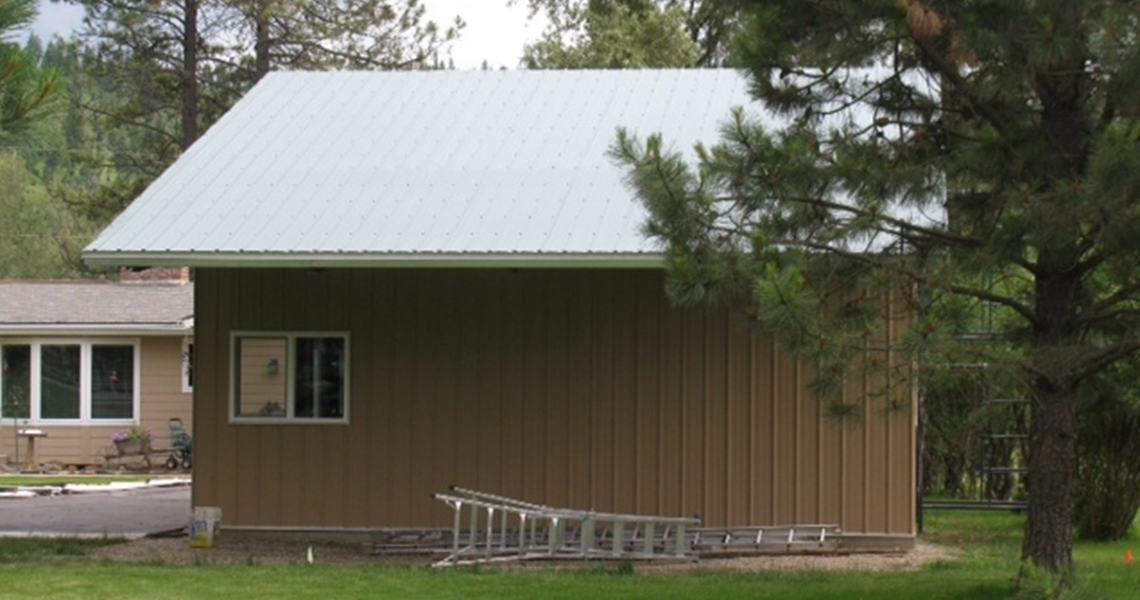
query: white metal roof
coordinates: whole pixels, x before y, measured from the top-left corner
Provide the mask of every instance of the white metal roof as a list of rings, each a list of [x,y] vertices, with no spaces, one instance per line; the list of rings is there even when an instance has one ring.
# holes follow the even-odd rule
[[[607,154],[621,125],[642,136],[659,131],[674,148],[688,151],[696,141],[716,143],[718,129],[734,107],[751,105],[744,76],[733,70],[568,71],[290,72],[269,74],[162,175],[86,249],[85,259],[95,265],[244,265],[449,264],[658,264],[658,249],[641,233],[645,212],[623,179],[625,173]]]

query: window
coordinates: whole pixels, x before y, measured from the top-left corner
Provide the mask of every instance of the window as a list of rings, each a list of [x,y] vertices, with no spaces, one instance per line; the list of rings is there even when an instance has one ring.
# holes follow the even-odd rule
[[[137,386],[139,369],[137,341],[112,340],[107,341],[46,339],[0,344],[3,367],[0,371],[0,417],[27,419],[31,423],[43,421],[54,424],[134,424],[137,418],[139,395]]]
[[[346,423],[348,418],[348,335],[343,333],[285,333],[246,332],[232,334],[232,421],[244,422]]]
[[[342,418],[344,406],[344,341],[340,338],[299,338],[294,339],[296,349],[294,354],[297,358],[296,375],[294,379],[294,416],[310,418]]]
[[[133,417],[134,379],[134,348],[128,345],[96,345],[91,348],[91,418],[96,419],[129,419]]]
[[[7,345],[0,348],[0,417],[28,419],[30,415],[31,383],[31,345]]]
[[[193,369],[194,347],[193,338],[188,337],[183,339],[182,356],[182,389],[183,393],[192,393],[193,389]]]
[[[40,416],[45,419],[80,419],[80,362],[81,350],[79,345],[57,345],[53,344],[40,346]]]

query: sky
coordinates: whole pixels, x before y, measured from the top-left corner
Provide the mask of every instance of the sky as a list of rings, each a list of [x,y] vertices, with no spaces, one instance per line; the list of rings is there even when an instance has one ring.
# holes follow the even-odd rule
[[[538,37],[547,22],[541,14],[533,21],[528,20],[528,10],[522,0],[510,6],[507,0],[423,0],[428,18],[437,22],[441,27],[451,23],[457,14],[467,23],[457,42],[452,46],[451,55],[458,69],[478,69],[485,59],[491,67],[517,68],[523,46]],[[40,14],[31,29],[46,40],[55,35],[68,35],[82,26],[83,9],[79,6],[40,0]]]

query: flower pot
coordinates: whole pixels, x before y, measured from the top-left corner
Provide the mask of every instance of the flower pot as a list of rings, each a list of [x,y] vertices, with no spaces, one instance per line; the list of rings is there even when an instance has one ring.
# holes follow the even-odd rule
[[[130,439],[114,442],[117,450],[120,456],[136,455],[145,454],[149,451],[149,439],[143,438],[137,439]]]

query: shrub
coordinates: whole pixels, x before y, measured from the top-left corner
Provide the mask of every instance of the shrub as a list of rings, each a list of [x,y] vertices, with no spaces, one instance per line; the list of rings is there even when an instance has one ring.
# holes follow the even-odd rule
[[[1119,540],[1127,535],[1140,504],[1140,400],[1134,397],[1138,393],[1127,384],[1134,381],[1131,371],[1140,371],[1136,366],[1126,364],[1092,386],[1093,391],[1085,401],[1079,414],[1078,450],[1079,454],[1075,524],[1079,538],[1090,540]]]

